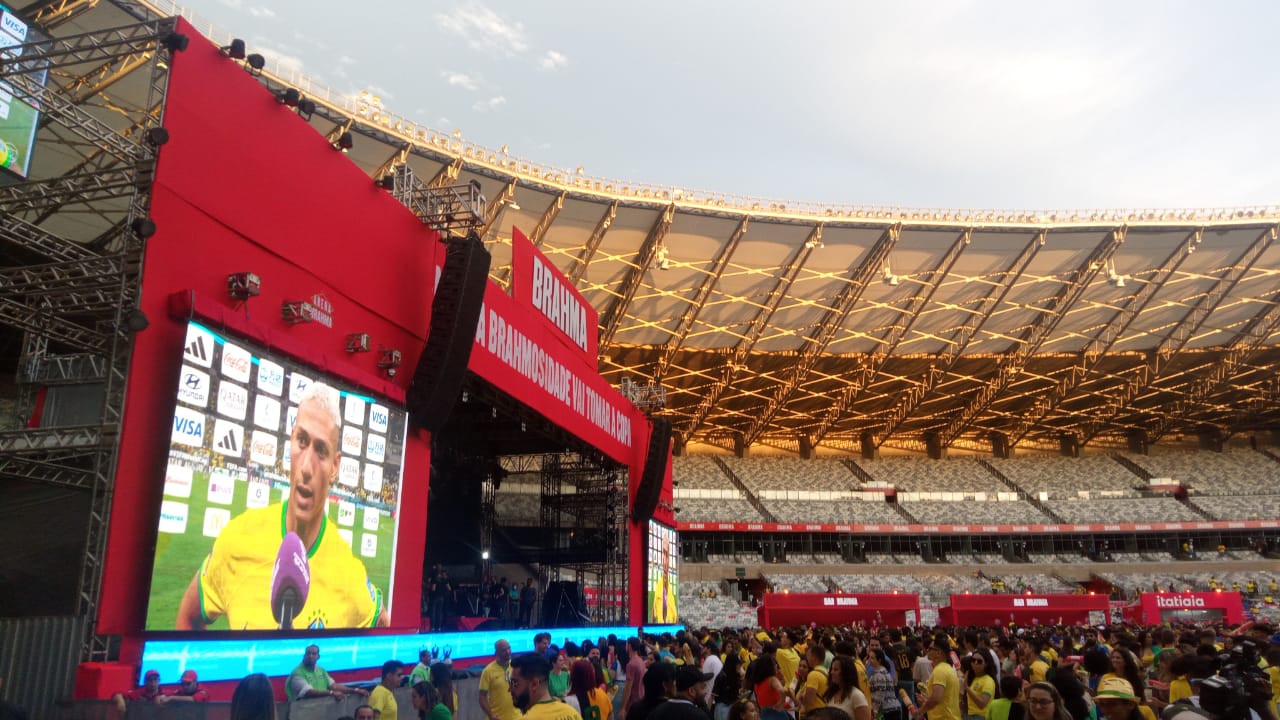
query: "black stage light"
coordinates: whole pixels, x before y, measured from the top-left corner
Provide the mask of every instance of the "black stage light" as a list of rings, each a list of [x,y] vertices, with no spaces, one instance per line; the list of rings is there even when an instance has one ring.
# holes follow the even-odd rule
[[[162,127],[155,127],[147,130],[145,136],[146,141],[151,145],[155,147],[159,147],[164,145],[169,141],[170,137],[168,130]]]
[[[175,32],[171,32],[163,38],[162,45],[172,53],[186,50],[189,44],[189,37],[183,34]]]
[[[133,308],[125,314],[125,325],[130,332],[137,333],[149,328],[149,320],[146,314],[141,310],[137,308]]]
[[[352,149],[353,145],[353,134],[349,131],[344,132],[334,141],[333,146],[336,150],[339,150],[345,153]]]
[[[316,109],[316,105],[314,101],[305,98],[299,100],[297,106],[297,112],[300,117],[307,121],[310,121]]]
[[[295,88],[287,88],[276,93],[276,100],[280,103],[290,107],[296,107],[300,99],[300,92]]]
[[[157,229],[156,223],[149,218],[138,218],[133,220],[130,226],[133,232],[140,238],[145,240],[154,235]]]
[[[389,173],[384,175],[376,181],[376,184],[383,189],[390,191],[394,190],[395,182],[394,174]]]
[[[230,44],[221,48],[222,52],[228,57],[232,59],[243,60],[246,56],[246,45],[243,39],[236,38],[232,40]]]
[[[265,67],[265,58],[260,54],[255,53],[247,56],[246,61],[249,67],[249,72],[255,75],[259,74]]]

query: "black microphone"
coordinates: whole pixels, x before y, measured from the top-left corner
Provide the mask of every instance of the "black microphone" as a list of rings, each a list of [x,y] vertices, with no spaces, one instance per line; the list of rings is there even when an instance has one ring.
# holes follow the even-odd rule
[[[293,621],[301,612],[306,602],[309,589],[309,568],[306,549],[300,537],[295,532],[289,532],[284,537],[278,551],[273,570],[270,601],[273,617],[277,622],[279,629],[293,629]]]

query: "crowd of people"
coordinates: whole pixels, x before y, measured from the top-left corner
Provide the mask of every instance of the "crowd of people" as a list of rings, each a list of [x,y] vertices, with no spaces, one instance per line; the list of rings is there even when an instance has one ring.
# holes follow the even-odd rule
[[[506,639],[495,642],[493,659],[480,675],[476,705],[484,720],[1079,720],[1139,720],[1203,718],[1277,720],[1280,691],[1280,635],[1270,626],[1256,623],[1236,628],[1202,624],[1173,627],[1097,626],[974,627],[935,629],[808,626],[744,630],[687,629],[674,634],[615,637],[554,646],[549,632],[535,635],[534,651],[514,655]],[[335,682],[319,664],[320,648],[312,644],[285,684],[289,701],[360,696],[353,720],[380,720],[399,717],[394,690],[408,684],[415,714],[422,720],[455,720],[461,709],[450,663],[424,649],[412,670],[397,660],[387,660],[372,691]],[[254,674],[242,680],[232,700],[231,720],[274,720],[274,697],[264,676]],[[179,693],[161,693],[158,674],[147,672],[144,686],[116,698],[141,702],[202,701],[194,671],[186,671]]]

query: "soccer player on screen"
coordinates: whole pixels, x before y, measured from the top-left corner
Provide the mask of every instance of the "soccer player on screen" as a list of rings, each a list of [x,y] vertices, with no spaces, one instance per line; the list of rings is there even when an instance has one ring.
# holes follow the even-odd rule
[[[300,400],[295,424],[290,435],[290,489],[288,501],[245,511],[227,524],[215,541],[182,598],[175,624],[177,630],[201,630],[225,615],[232,630],[281,628],[281,623],[273,616],[272,594],[273,564],[286,533],[296,533],[306,550],[309,575],[305,602],[291,627],[312,629],[384,626],[390,625],[382,592],[369,581],[365,567],[334,529],[328,527],[326,511],[328,493],[337,476],[341,458],[339,392],[319,382],[310,385]]]
[[[663,536],[661,545],[660,570],[653,593],[651,604],[651,610],[654,624],[668,624],[677,622],[676,597],[676,590],[672,585],[670,580],[672,575],[671,560],[672,546],[669,538]]]

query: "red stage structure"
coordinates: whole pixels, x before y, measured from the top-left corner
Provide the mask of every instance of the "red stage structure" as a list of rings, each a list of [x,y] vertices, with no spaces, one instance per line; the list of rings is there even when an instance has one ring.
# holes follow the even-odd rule
[[[1124,618],[1128,622],[1150,625],[1181,622],[1224,622],[1235,626],[1245,621],[1243,604],[1240,592],[1222,591],[1221,592],[1141,593],[1138,601],[1124,608]]]
[[[821,625],[844,625],[851,624],[896,626],[915,625],[920,618],[919,595],[905,593],[879,594],[766,593],[758,610],[758,625],[766,628],[817,623]]]
[[[970,594],[966,595],[951,595],[951,605],[939,610],[939,620],[942,625],[984,625],[988,626],[1015,623],[1019,625],[1050,624],[1106,624],[1109,620],[1109,602],[1106,596],[1067,594]]]
[[[151,325],[137,337],[129,379],[96,633],[122,636],[119,666],[93,668],[105,687],[129,686],[139,657],[163,475],[186,322],[192,318],[230,337],[241,337],[338,378],[394,405],[402,405],[430,328],[432,297],[443,255],[441,237],[358,168],[324,136],[182,20],[177,30],[191,38],[189,47],[173,56],[163,123],[171,139],[160,151],[149,213],[158,228],[146,247],[140,305]],[[517,232],[512,296],[490,280],[467,369],[628,469],[632,496],[644,470],[652,426],[646,417],[600,377],[596,369],[594,312],[554,314],[542,300],[544,290],[566,304],[573,298],[560,287],[568,282]],[[430,437],[411,428],[405,447],[394,594],[390,599],[392,632],[417,632],[427,511]],[[645,523],[630,521],[629,622],[643,622]],[[365,332],[375,345],[401,352],[402,371],[391,376],[379,363],[379,352],[349,353],[346,337]],[[299,301],[324,305],[324,320],[290,325],[282,317],[282,304]],[[228,295],[228,276],[248,271],[261,278],[260,294],[243,301]],[[663,492],[668,501],[655,518],[671,525],[669,464]]]

